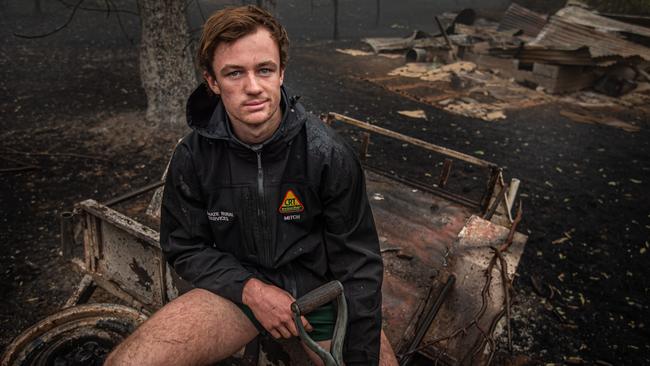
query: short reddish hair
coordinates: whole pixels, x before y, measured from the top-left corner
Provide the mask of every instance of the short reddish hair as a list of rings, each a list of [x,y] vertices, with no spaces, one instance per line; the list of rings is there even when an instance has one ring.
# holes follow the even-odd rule
[[[288,61],[288,53],[289,41],[287,33],[284,27],[268,12],[254,5],[249,5],[238,7],[229,7],[215,12],[204,24],[199,46],[198,51],[198,62],[201,69],[208,72],[212,77],[216,77],[212,68],[212,61],[214,56],[214,52],[220,42],[231,43],[245,36],[255,32],[257,28],[262,27],[266,28],[278,45],[280,57],[280,67],[284,69]]]

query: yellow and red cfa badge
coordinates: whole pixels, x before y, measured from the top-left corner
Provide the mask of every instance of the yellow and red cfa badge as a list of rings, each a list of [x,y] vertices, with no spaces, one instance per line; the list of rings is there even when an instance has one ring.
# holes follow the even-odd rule
[[[302,203],[293,191],[293,190],[289,189],[282,200],[281,204],[278,210],[281,214],[287,214],[300,213],[304,211],[304,207]]]

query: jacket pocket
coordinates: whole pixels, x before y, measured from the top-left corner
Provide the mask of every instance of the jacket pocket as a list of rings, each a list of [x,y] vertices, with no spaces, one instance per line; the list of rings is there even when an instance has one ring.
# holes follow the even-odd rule
[[[246,205],[241,203],[246,200],[246,195],[242,194],[248,190],[244,187],[221,187],[217,190],[211,192],[208,206],[206,213],[213,235],[213,246],[218,249],[229,253],[241,260],[247,259],[251,253],[251,249],[242,227],[246,227]]]

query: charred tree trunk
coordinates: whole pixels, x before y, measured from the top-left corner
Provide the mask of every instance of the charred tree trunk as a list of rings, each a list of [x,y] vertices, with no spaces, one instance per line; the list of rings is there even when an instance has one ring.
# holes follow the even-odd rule
[[[185,2],[181,0],[138,0],[138,6],[140,11],[142,32],[140,50],[140,73],[143,87],[147,96],[147,107],[146,116],[147,122],[163,127],[168,126],[176,127],[185,125],[185,101],[197,83],[190,43],[189,29],[184,8]]]
[[[339,4],[339,0],[333,0],[333,5],[334,9],[333,18],[334,27],[333,32],[333,39],[337,41],[339,37],[338,22]]]
[[[380,22],[381,10],[381,0],[376,0],[376,11],[375,26],[378,26]]]

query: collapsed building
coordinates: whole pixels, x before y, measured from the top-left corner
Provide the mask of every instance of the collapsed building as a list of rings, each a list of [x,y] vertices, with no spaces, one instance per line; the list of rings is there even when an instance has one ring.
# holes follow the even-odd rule
[[[375,54],[399,53],[404,55],[406,64],[390,72],[387,77],[372,78],[368,80],[405,96],[451,112],[490,121],[506,118],[505,110],[525,108],[555,102],[559,105],[576,105],[584,108],[612,106],[634,109],[648,115],[650,70],[650,23],[647,17],[599,13],[579,3],[569,2],[567,6],[550,15],[538,13],[515,3],[506,10],[499,22],[479,18],[474,10],[466,9],[454,14],[445,13],[434,18],[438,33],[430,34],[417,30],[405,38],[363,38]],[[639,128],[613,118],[589,118],[584,110],[566,110],[561,114],[577,122],[610,124],[633,133]]]

